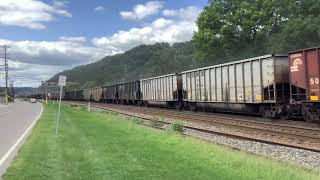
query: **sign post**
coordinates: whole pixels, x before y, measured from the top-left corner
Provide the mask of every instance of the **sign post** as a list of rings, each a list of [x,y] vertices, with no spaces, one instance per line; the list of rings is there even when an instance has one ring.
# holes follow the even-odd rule
[[[66,76],[61,76],[60,74],[59,79],[58,86],[60,86],[60,95],[59,102],[58,111],[56,123],[56,130],[55,132],[57,136],[58,133],[59,123],[60,119],[60,115],[61,101],[62,94],[63,90],[63,86],[67,85],[66,84]]]

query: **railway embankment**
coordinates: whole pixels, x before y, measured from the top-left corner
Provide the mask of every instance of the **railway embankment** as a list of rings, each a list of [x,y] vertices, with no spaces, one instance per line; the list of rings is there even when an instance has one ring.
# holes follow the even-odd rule
[[[115,113],[93,112],[88,113],[86,109],[78,106],[72,107],[64,105],[61,116],[61,125],[58,136],[54,132],[57,106],[50,104],[45,106],[44,113],[34,130],[3,178],[8,179],[18,179],[22,177],[26,179],[139,179],[263,179],[319,179],[319,172],[315,170],[308,170],[289,163],[280,162],[238,151],[218,145],[169,131],[163,131],[143,126],[126,120],[121,116]]]
[[[137,117],[146,125],[153,126],[163,129],[172,129],[174,122],[180,122],[183,127],[183,134],[213,142],[217,144],[224,145],[239,150],[263,156],[280,161],[291,162],[312,169],[320,169],[320,164],[319,141],[320,131],[316,124],[309,124],[302,122],[280,121],[276,122],[248,116],[229,115],[206,113],[195,113],[181,112],[163,109],[153,108],[145,108],[129,106],[93,103],[92,108],[114,112],[131,117],[135,122]],[[309,142],[313,145],[311,149],[308,149]],[[309,140],[312,139],[312,143]]]

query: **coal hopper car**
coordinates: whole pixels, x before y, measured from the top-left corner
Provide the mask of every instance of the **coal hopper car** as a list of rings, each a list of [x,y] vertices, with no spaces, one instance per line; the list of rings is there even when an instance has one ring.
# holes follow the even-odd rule
[[[102,97],[101,101],[103,102],[110,103],[119,103],[118,98],[118,96],[117,85],[115,84],[111,85],[110,85],[102,87]]]
[[[84,90],[74,90],[70,91],[66,91],[64,94],[64,99],[67,100],[78,101],[82,101],[84,100],[83,91]]]
[[[139,105],[140,103],[140,97],[141,93],[140,88],[140,81],[133,81],[129,82],[126,82],[115,85],[117,86],[118,99],[119,103],[124,104],[135,104]]]
[[[181,75],[179,74],[173,73],[175,74],[169,74],[161,76],[153,77],[145,79],[141,79],[140,81],[141,95],[141,99],[144,105],[149,105],[162,106],[172,108],[181,108],[182,106],[182,82]]]
[[[287,55],[280,55],[272,54],[263,56],[226,63],[182,72],[183,95],[184,106],[192,110],[202,110],[225,111],[253,114],[260,114],[269,117],[276,117],[284,113],[285,103],[287,103],[289,99],[289,88],[288,65],[288,60]]]
[[[101,87],[95,87],[97,88],[92,88],[91,91],[91,100],[95,102],[100,102],[102,98],[102,95],[103,91]]]
[[[289,73],[290,81],[290,103],[288,107],[288,113],[290,117],[302,117],[308,122],[320,120],[320,47],[312,48],[294,51],[289,53],[289,57],[290,75]]]
[[[92,97],[91,93],[92,91],[92,89],[84,89],[83,92],[83,97],[85,101],[91,101]]]

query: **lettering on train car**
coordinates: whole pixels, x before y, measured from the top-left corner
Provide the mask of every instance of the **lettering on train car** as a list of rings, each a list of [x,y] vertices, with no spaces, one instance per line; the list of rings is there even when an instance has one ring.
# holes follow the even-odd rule
[[[190,75],[191,78],[202,76],[204,76],[204,71],[194,71],[196,72],[191,72]]]

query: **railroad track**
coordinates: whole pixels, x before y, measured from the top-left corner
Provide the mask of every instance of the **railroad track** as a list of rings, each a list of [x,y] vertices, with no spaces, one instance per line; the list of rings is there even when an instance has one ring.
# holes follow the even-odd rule
[[[202,113],[195,113],[176,111],[168,110],[157,108],[151,108],[131,106],[127,106],[111,104],[91,103],[91,106],[94,107],[127,115],[143,118],[149,120],[155,116],[164,118],[166,123],[170,124],[174,121],[179,120],[184,121],[184,128],[191,129],[199,131],[227,136],[242,139],[244,139],[280,145],[320,152],[320,128],[303,127],[277,123],[265,122],[253,120],[247,120],[242,118],[222,117],[223,116],[210,115]]]

